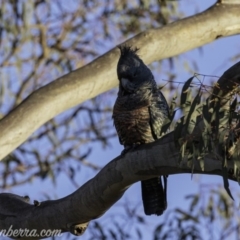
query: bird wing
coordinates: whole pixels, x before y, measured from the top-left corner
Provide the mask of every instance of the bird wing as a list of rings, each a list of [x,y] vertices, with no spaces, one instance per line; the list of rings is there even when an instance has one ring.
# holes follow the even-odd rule
[[[113,109],[113,116],[112,114],[113,121],[113,125],[115,126],[119,140],[120,144],[123,145],[123,141],[121,136],[122,136],[121,126],[121,122],[117,120],[120,120],[116,117],[118,113],[118,110],[116,106],[116,102]]]
[[[153,137],[155,140],[160,138],[161,130],[162,127],[169,114],[168,105],[165,98],[164,97],[160,90],[156,89],[158,90],[155,92],[153,92],[152,99],[151,103],[149,107],[150,121],[150,125],[152,132]]]

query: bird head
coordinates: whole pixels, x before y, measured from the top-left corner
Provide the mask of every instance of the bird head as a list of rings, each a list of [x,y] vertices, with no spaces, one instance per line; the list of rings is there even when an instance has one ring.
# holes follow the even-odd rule
[[[136,48],[134,49],[128,46],[123,45],[119,47],[121,54],[118,63],[117,68],[117,72],[118,78],[120,82],[120,89],[124,91],[124,92],[131,93],[135,92],[137,90],[144,88],[151,88],[153,83],[155,84],[155,82],[152,74],[150,70],[144,63],[137,54],[138,49]]]

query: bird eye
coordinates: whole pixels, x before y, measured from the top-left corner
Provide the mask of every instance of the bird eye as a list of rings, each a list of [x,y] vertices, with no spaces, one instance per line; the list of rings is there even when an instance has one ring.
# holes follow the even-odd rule
[[[136,77],[137,75],[137,71],[136,71],[133,73],[133,77]]]

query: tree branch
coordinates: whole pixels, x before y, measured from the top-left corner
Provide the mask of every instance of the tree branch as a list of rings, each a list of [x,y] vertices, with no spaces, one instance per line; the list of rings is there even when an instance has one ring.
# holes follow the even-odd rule
[[[117,84],[116,67],[119,56],[119,51],[115,48],[87,65],[59,78],[55,81],[35,91],[17,107],[0,121],[0,131],[1,135],[0,142],[0,160],[7,155],[26,140],[33,132],[46,122],[60,113],[116,86]],[[240,23],[239,18],[240,4],[224,4],[218,3],[202,13],[184,19],[170,24],[164,27],[156,29],[151,29],[141,33],[126,42],[126,43],[140,48],[140,54],[142,59],[148,64],[154,61],[174,56],[213,41],[221,37],[228,36],[240,33]]]
[[[115,202],[119,200],[127,189],[134,183],[138,181],[156,177],[160,175],[167,175],[183,173],[190,173],[192,168],[185,162],[179,163],[179,158],[180,152],[174,141],[174,134],[170,133],[161,139],[150,144],[140,146],[137,150],[118,157],[113,160],[108,164],[93,178],[86,183],[75,192],[67,197],[58,200],[41,202],[35,206],[25,202],[19,196],[11,194],[0,194],[0,230],[9,229],[12,225],[12,229],[36,229],[38,234],[44,229],[54,230],[59,229],[63,232],[69,231],[77,235],[83,232],[84,230],[74,228],[74,226],[79,226],[99,217],[107,211]],[[205,157],[205,171],[201,170],[200,164],[196,162],[194,168],[194,173],[199,173],[217,175],[222,175],[222,162],[211,155]],[[228,179],[236,180],[231,174]]]
[[[70,232],[76,235],[82,234],[86,228],[89,221],[97,218],[106,212],[115,202],[119,200],[127,189],[135,182],[148,179],[162,175],[167,175],[192,172],[205,174],[222,176],[222,155],[210,153],[204,157],[204,169],[203,171],[198,160],[193,161],[185,160],[179,161],[180,154],[180,148],[176,143],[173,131],[157,141],[149,144],[139,146],[135,151],[129,152],[123,156],[117,157],[104,167],[98,174],[69,196],[58,200],[39,203],[35,201],[34,205],[27,203],[24,198],[11,194],[0,194],[0,230],[12,228],[12,230],[17,229],[26,229],[31,230],[35,229],[37,234],[41,234],[41,230],[45,229],[52,230],[61,230],[61,232]],[[221,91],[227,94],[235,89],[235,87],[240,84],[240,64],[237,63],[225,72],[219,80],[219,87],[229,86],[223,82],[235,79],[237,85],[233,85],[234,88],[227,87]],[[236,177],[231,170],[234,168],[234,161],[228,160],[228,178],[232,180],[237,181]],[[203,125],[201,120],[197,127],[193,137],[197,139],[201,133]]]

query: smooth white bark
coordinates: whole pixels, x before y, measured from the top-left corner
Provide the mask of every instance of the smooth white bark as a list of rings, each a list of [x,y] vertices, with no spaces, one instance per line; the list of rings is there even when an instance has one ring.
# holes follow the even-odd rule
[[[116,86],[117,84],[116,67],[119,56],[119,50],[115,48],[87,65],[68,74],[63,76],[51,83],[35,91],[17,107],[0,121],[0,159],[2,159],[26,140],[32,133],[49,120],[60,113]],[[238,4],[217,4],[202,13],[184,19],[173,23],[161,28],[148,30],[139,34],[126,42],[128,44],[140,48],[140,54],[145,63],[149,64],[154,61],[174,56],[213,41],[220,37],[228,36],[240,33],[240,23],[239,19],[240,3]]]

